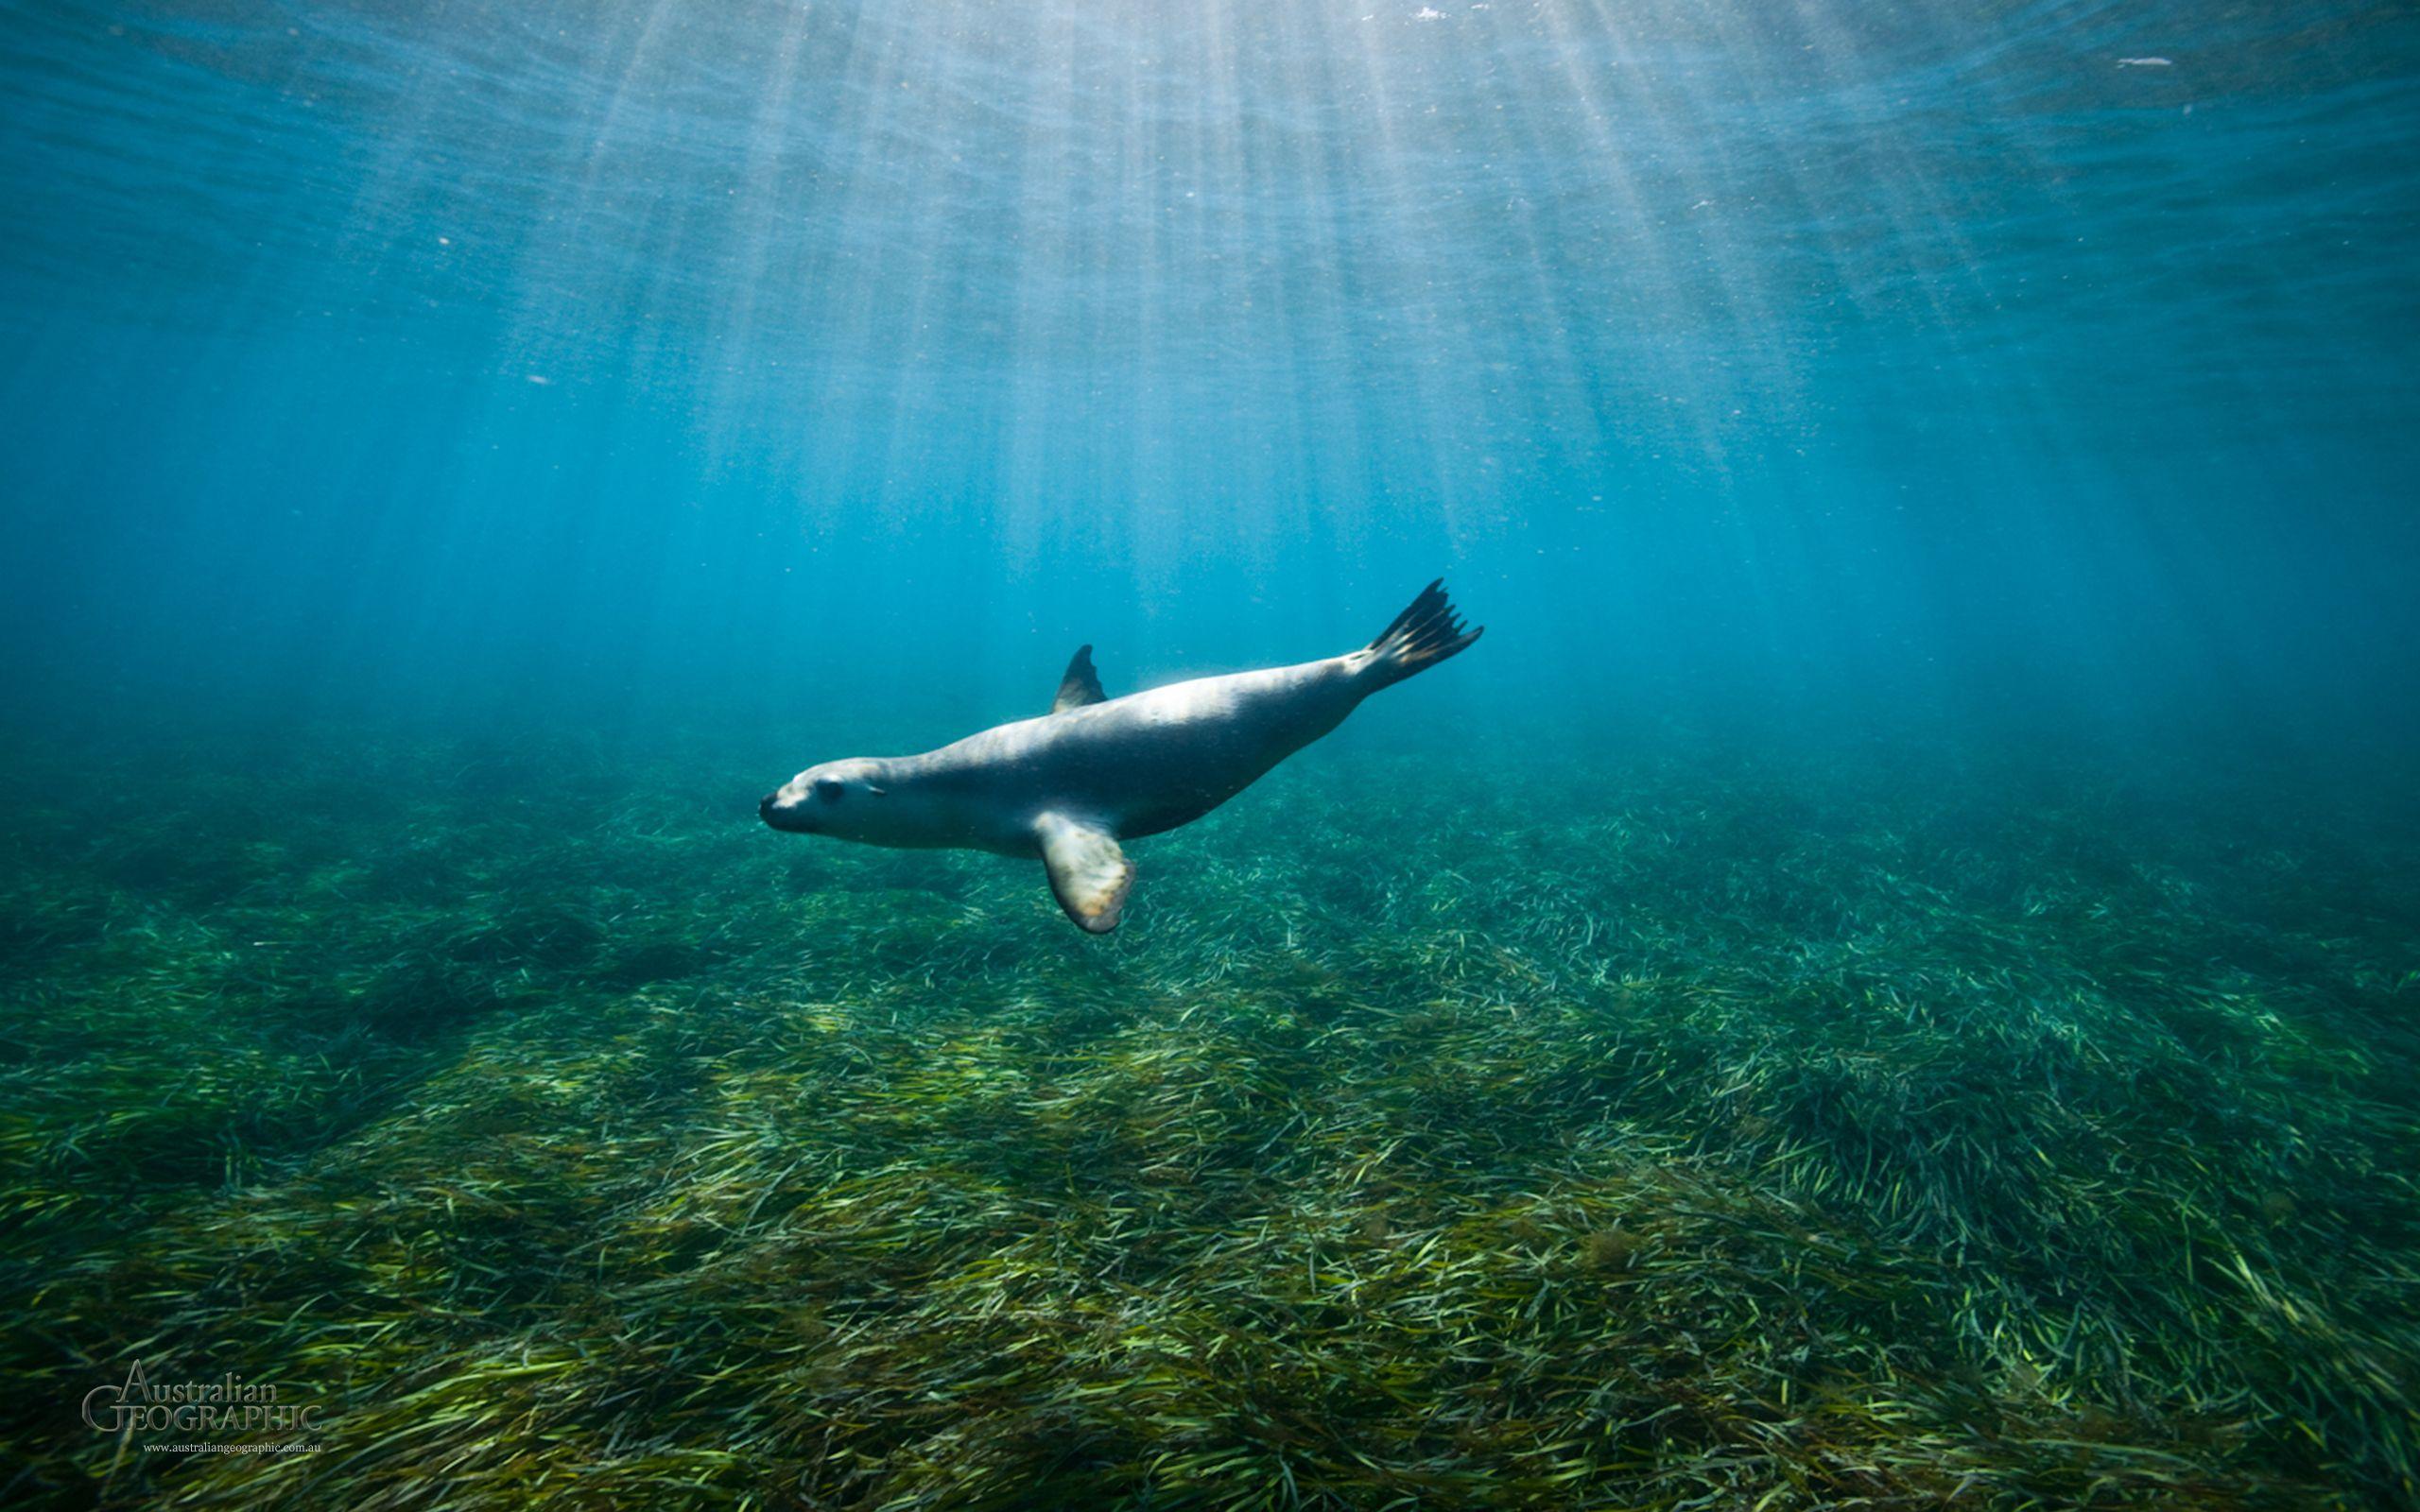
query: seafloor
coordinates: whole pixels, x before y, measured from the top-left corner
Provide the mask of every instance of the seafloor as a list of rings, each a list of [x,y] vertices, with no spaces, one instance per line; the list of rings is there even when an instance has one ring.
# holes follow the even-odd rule
[[[1064,922],[1029,866],[982,856],[856,851],[762,831],[751,807],[768,774],[681,747],[312,742],[10,753],[0,884],[6,1505],[591,1507],[2352,1507],[2410,1503],[2420,1460],[2420,909],[2410,831],[2369,818],[2358,791],[2276,792],[2036,761],[2025,776],[1950,757],[1671,755],[1528,767],[1319,750],[1195,829],[1136,847],[1145,874],[1124,931],[1093,940]],[[86,1428],[78,1403],[141,1358],[154,1379],[245,1377],[322,1408],[315,1455],[173,1454]]]

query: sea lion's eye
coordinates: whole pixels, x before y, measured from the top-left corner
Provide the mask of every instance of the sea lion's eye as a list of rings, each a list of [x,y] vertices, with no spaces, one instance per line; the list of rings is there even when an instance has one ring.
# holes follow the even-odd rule
[[[836,801],[841,798],[845,791],[844,785],[837,780],[829,779],[816,780],[813,785],[817,797],[827,801]]]

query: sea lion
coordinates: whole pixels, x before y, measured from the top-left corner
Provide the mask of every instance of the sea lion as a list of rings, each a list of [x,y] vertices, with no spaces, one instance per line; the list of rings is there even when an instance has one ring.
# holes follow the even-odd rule
[[[1095,935],[1116,928],[1136,873],[1119,842],[1164,832],[1203,816],[1301,748],[1332,730],[1368,696],[1458,654],[1478,639],[1484,628],[1464,631],[1439,581],[1433,582],[1366,647],[1294,665],[1188,680],[1111,699],[1102,691],[1086,644],[1074,653],[1049,713],[990,729],[920,756],[841,759],[809,767],[760,801],[760,816],[772,828],[893,848],[962,848],[1043,859],[1054,896],[1072,920]]]

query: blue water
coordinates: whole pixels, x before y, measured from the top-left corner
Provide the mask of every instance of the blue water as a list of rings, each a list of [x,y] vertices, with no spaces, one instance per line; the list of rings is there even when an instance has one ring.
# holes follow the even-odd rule
[[[1307,657],[1358,643],[1439,572],[1495,639],[1428,718],[1619,731],[1670,718],[1743,722],[1771,738],[1911,719],[1965,731],[1999,721],[2131,743],[2293,742],[2312,753],[2410,730],[2420,442],[2408,356],[2420,326],[2420,26],[2406,9],[2348,6],[1441,6],[811,8],[762,5],[12,5],[1,87],[1,490],[11,524],[0,599],[16,708],[562,721],[773,719],[837,739],[914,703],[931,730],[1026,704],[1088,640],[1112,683]]]
[[[12,1506],[2316,1507],[2420,1505],[2420,9],[2407,1],[921,0],[0,0],[0,1503]],[[1043,710],[1085,644],[1110,693],[1355,649],[1440,575],[1483,642],[1396,688],[1204,821],[1133,845],[1139,877],[1116,934],[1078,934],[1029,859],[848,847],[760,825],[759,796],[815,762],[914,751]],[[198,1453],[88,1416],[140,1364],[161,1382],[243,1373],[328,1409],[319,1454]]]

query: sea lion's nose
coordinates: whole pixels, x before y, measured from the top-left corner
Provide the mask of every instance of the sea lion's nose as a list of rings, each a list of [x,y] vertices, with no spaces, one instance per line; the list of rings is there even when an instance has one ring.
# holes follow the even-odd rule
[[[769,824],[773,822],[773,812],[781,795],[777,791],[767,795],[760,800],[759,811],[761,819]]]

